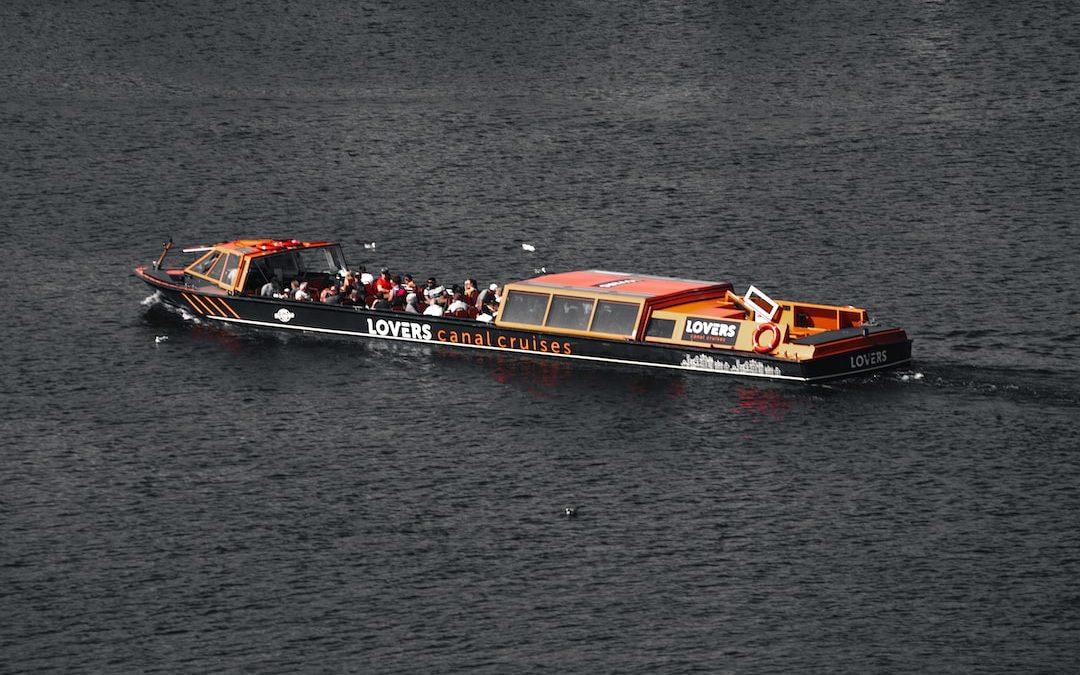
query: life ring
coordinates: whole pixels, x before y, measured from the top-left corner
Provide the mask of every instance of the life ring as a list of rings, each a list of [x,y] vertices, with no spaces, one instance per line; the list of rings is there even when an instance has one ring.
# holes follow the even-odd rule
[[[753,350],[757,353],[768,353],[774,351],[779,344],[781,337],[781,328],[772,322],[766,322],[759,325],[753,335]],[[766,346],[759,343],[759,337],[768,329],[772,334],[772,338]]]

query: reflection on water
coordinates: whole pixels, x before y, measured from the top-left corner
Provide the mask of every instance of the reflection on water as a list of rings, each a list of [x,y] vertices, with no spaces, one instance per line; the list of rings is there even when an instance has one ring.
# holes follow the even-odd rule
[[[736,414],[747,414],[764,417],[774,421],[783,420],[791,408],[791,400],[784,390],[749,386],[740,386],[736,391],[736,400],[732,410]]]

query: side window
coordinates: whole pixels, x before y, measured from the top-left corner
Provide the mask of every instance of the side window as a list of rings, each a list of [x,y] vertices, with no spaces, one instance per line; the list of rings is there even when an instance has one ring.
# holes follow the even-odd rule
[[[591,328],[592,332],[599,332],[629,336],[633,334],[638,312],[638,305],[629,303],[600,300],[598,304]]]
[[[234,285],[241,260],[239,256],[229,254],[224,266],[224,273],[221,280],[227,285],[230,286]]]
[[[546,324],[546,326],[560,328],[585,331],[588,327],[591,318],[594,301],[590,299],[577,298],[555,295],[552,301]]]
[[[314,248],[312,249],[300,249],[296,251],[299,261],[299,266],[302,272],[307,273],[333,273],[337,271],[338,267],[330,248]]]
[[[259,291],[264,283],[271,281],[273,277],[272,272],[268,270],[265,259],[257,259],[250,260],[244,288],[245,293],[251,293]]]
[[[194,273],[206,276],[209,275],[209,272],[213,266],[218,260],[221,254],[216,252],[211,251],[205,255],[202,259],[196,262],[191,268]]]
[[[675,320],[652,318],[649,322],[646,331],[646,337],[652,337],[670,339],[674,332]]]
[[[503,321],[515,323],[542,325],[548,302],[550,296],[546,294],[532,293],[517,291],[510,291],[504,301],[501,316]]]
[[[207,274],[207,276],[213,279],[220,279],[229,257],[227,254],[221,254],[218,258],[214,265]]]

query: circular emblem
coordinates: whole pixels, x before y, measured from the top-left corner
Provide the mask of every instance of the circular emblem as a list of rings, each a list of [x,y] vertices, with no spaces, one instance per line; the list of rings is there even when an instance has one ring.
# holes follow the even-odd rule
[[[295,316],[292,312],[285,308],[280,308],[274,315],[275,318],[284,323],[288,323]]]

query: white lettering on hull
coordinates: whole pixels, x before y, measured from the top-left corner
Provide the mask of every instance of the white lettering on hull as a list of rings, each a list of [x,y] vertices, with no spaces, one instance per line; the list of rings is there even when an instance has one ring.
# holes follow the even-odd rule
[[[433,338],[430,325],[407,321],[401,321],[389,319],[375,319],[367,318],[368,333],[384,337],[391,337],[404,339],[429,341]]]
[[[883,364],[887,361],[888,357],[887,352],[883,350],[854,355],[850,357],[850,369],[862,369]]]
[[[734,324],[696,320],[692,320],[687,323],[687,332],[699,335],[730,338],[735,336],[737,328]]]

